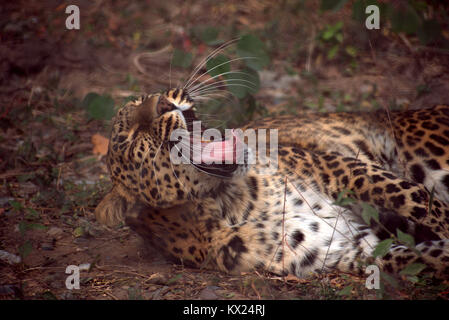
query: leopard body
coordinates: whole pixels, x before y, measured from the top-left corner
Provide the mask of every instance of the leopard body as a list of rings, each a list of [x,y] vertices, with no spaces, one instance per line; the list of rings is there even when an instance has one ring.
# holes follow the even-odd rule
[[[256,270],[263,270],[282,275],[290,273],[298,276],[331,271],[363,273],[366,265],[375,263],[387,272],[398,272],[411,263],[425,263],[427,272],[446,279],[449,274],[449,126],[449,107],[443,105],[416,111],[311,114],[304,117],[281,117],[264,119],[250,123],[245,128],[278,129],[278,157],[276,170],[265,170],[264,165],[255,164],[223,165],[206,170],[200,165],[172,163],[170,154],[173,144],[169,138],[175,129],[191,130],[194,103],[182,89],[173,89],[166,92],[145,96],[129,103],[118,111],[114,121],[107,159],[114,187],[95,209],[98,220],[110,226],[124,221],[150,244],[178,263],[197,268],[206,267],[234,273]],[[394,243],[386,255],[373,257],[372,253],[381,240],[398,235],[398,231],[412,235],[416,244]],[[364,215],[369,208],[375,209],[379,216],[368,221]]]

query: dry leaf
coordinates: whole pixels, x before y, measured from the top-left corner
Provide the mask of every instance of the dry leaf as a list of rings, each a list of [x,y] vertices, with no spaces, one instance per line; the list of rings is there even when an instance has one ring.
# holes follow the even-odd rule
[[[294,275],[290,274],[289,274],[283,278],[285,279],[283,280],[287,281],[301,283],[308,283],[311,281],[303,278],[299,278]]]
[[[92,149],[93,154],[104,155],[108,154],[107,153],[109,141],[110,140],[106,138],[99,134],[94,134],[91,139],[93,146],[94,144],[93,151]]]

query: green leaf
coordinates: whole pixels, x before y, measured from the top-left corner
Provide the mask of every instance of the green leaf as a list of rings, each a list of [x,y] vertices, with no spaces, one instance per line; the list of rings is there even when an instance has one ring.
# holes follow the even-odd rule
[[[82,107],[86,109],[92,101],[96,98],[100,96],[99,94],[92,92],[91,92],[86,95],[81,103]]]
[[[132,36],[134,43],[138,44],[141,38],[141,33],[139,31],[135,31],[137,32],[134,32]]]
[[[20,202],[13,200],[8,203],[12,206],[13,210],[17,212],[18,211],[22,210],[24,208],[22,204]]]
[[[337,292],[337,295],[344,296],[349,296],[351,293],[353,289],[353,287],[354,286],[350,285]]]
[[[39,219],[40,215],[39,214],[35,209],[32,208],[28,208],[26,209],[27,213],[25,217],[27,219],[34,220]]]
[[[347,197],[342,199],[341,200],[338,204],[338,205],[342,206],[346,206],[354,203],[355,201],[356,203],[356,200],[352,198]]]
[[[354,58],[356,57],[357,53],[357,49],[355,47],[351,46],[347,46],[345,49],[346,53],[350,56]]]
[[[334,38],[338,41],[340,42],[343,40],[343,36],[341,32],[340,32],[343,26],[343,22],[342,21],[338,21],[335,25],[327,25],[325,30],[322,33],[321,38],[326,41],[330,40]]]
[[[322,35],[322,39],[327,41],[328,40],[332,38],[334,36],[335,32],[333,29],[329,28],[325,30]]]
[[[364,0],[355,0],[352,6],[352,16],[354,20],[361,22],[365,20],[366,19],[365,8],[366,10],[366,5]]]
[[[320,8],[323,12],[324,11],[330,10],[337,11],[343,7],[346,3],[349,0],[321,0],[321,4]]]
[[[228,89],[233,95],[240,99],[242,99],[249,94],[255,94],[259,89],[260,85],[260,81],[259,76],[257,72],[253,70],[248,68],[241,71],[242,72],[236,73],[228,74],[224,76],[227,81]]]
[[[32,229],[45,230],[47,229],[47,226],[41,224],[35,223],[28,223],[27,225],[27,229],[32,230]]]
[[[181,279],[182,275],[183,274],[177,274],[177,275],[167,281],[167,285],[168,285],[172,284],[176,282],[180,279]]]
[[[230,299],[234,297],[235,295],[235,293],[231,292],[229,293],[224,293],[223,295],[226,299]]]
[[[95,93],[89,93],[83,100],[82,104],[86,109],[87,112],[90,119],[103,120],[109,120],[113,117],[114,113],[114,100],[108,95],[99,95]]]
[[[217,39],[219,34],[219,29],[215,27],[207,26],[199,26],[201,27],[197,27],[193,28],[194,35],[202,41],[209,45],[215,45],[219,44],[223,42],[222,40]]]
[[[398,288],[399,286],[397,280],[388,274],[382,271],[380,271],[380,273],[381,279],[387,282],[394,288]],[[382,286],[382,283],[381,284]]]
[[[422,44],[426,45],[428,43],[438,39],[441,35],[441,26],[438,21],[434,20],[426,20],[422,23],[422,27],[417,30],[417,33],[420,40]]]
[[[328,59],[332,60],[333,59],[335,58],[336,54],[337,54],[339,49],[339,45],[337,45],[339,44],[335,45],[329,50],[327,55]]]
[[[129,288],[128,289],[128,300],[143,300],[143,298],[141,294],[140,289],[139,289],[135,287],[131,287]]]
[[[245,60],[245,64],[250,68],[255,70],[259,70],[268,65],[270,61],[269,57],[266,51],[264,43],[257,37],[253,35],[245,35],[240,38],[237,44],[237,55],[242,58],[249,58]]]
[[[341,32],[337,32],[339,33],[336,33],[335,38],[339,43],[342,43],[343,41],[343,34]]]
[[[193,56],[192,53],[183,51],[179,49],[175,49],[173,53],[172,64],[175,66],[183,68],[187,68],[191,65],[193,60]]]
[[[400,275],[413,276],[417,276],[420,272],[426,268],[426,265],[425,265],[421,263],[414,263],[407,265],[404,269],[400,271]]]
[[[84,234],[84,230],[81,226],[76,228],[73,231],[73,236],[77,238],[82,236]]]
[[[414,9],[410,6],[405,6],[396,10],[392,9],[390,12],[390,18],[392,26],[392,30],[397,33],[402,32],[409,34],[413,34],[417,32],[421,27],[421,20],[419,16]]]
[[[373,257],[378,257],[378,256],[382,257],[386,255],[389,251],[393,242],[393,239],[387,239],[378,243],[376,247],[373,251],[372,253]]]
[[[371,219],[372,219],[377,222],[379,222],[379,214],[377,210],[373,207],[370,205],[366,203],[362,203],[362,217],[364,221],[367,225],[370,225]]]
[[[27,223],[23,221],[21,221],[20,223],[19,221],[18,228],[21,235],[22,236],[24,236],[25,232],[28,230],[27,225]]]
[[[343,21],[339,20],[341,21],[339,21],[334,25],[331,27],[336,31],[340,31],[342,29],[343,25]]]
[[[19,253],[22,258],[24,258],[29,255],[29,253],[33,250],[31,242],[28,239],[23,245],[19,247]]]
[[[58,300],[56,296],[50,291],[46,291],[42,293],[42,299],[47,300]]]
[[[36,175],[35,173],[31,173],[27,174],[19,175],[17,178],[18,181],[22,183],[33,179],[37,176]]]
[[[415,242],[413,236],[410,235],[405,233],[398,229],[397,230],[397,236],[399,241],[409,247],[413,247],[415,246]]]
[[[41,224],[35,223],[30,223],[23,221],[21,221],[18,225],[19,231],[22,237],[28,230],[31,230],[36,229],[41,230],[46,230],[47,228],[47,227]]]
[[[414,276],[407,276],[407,280],[408,280],[413,283],[418,283],[420,279],[418,278],[420,277]]]
[[[225,56],[223,55],[219,55],[213,58],[212,58],[207,62],[206,67],[208,71],[208,72],[212,77],[221,74],[225,73],[230,71],[230,66],[229,59]]]
[[[346,197],[346,194],[353,194],[354,192],[350,190],[344,190],[340,192],[339,193],[336,200],[335,200],[334,204],[340,206],[345,206],[353,203],[357,201],[356,200],[352,198],[348,197]]]

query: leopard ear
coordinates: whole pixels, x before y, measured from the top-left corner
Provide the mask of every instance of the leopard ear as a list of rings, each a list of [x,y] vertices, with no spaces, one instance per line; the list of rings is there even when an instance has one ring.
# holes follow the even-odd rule
[[[132,119],[132,127],[136,124],[143,127],[150,125],[153,119],[157,118],[157,106],[159,101],[160,95],[153,95],[145,98],[141,104],[137,106],[136,110]]]

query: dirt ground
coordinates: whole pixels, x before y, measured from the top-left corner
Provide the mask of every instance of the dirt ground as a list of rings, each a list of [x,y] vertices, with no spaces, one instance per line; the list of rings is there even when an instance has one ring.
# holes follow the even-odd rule
[[[413,37],[405,37],[382,30],[367,37],[350,17],[350,9],[321,14],[313,1],[284,1],[278,5],[272,1],[254,0],[220,2],[204,1],[70,1],[81,8],[81,30],[66,30],[65,25],[67,3],[56,1],[19,1],[2,4],[0,14],[0,249],[21,261],[11,264],[0,258],[0,299],[357,299],[449,299],[449,283],[425,279],[415,284],[400,278],[380,291],[365,289],[365,279],[343,274],[331,274],[301,279],[291,276],[283,278],[257,272],[233,276],[208,270],[195,270],[167,263],[156,251],[144,247],[140,239],[125,226],[110,228],[98,224],[93,215],[95,207],[111,185],[103,155],[96,150],[95,134],[108,138],[110,121],[87,118],[82,100],[89,93],[105,94],[113,97],[115,109],[126,101],[126,97],[164,89],[176,81],[185,81],[194,66],[213,49],[191,35],[197,26],[215,26],[220,28],[220,38],[227,40],[241,33],[250,32],[260,35],[270,54],[270,64],[260,72],[261,89],[254,95],[261,109],[244,115],[244,121],[267,114],[289,113],[302,116],[309,112],[365,110],[380,108],[421,108],[437,103],[449,103],[449,50],[419,45]],[[326,59],[327,47],[316,38],[320,30],[341,20],[345,22],[345,41],[358,48],[356,57],[340,56],[333,60]],[[66,266],[85,264],[86,270],[81,271],[80,290],[67,290],[66,285]],[[193,63],[189,69],[169,65],[174,47],[192,53]],[[305,2],[304,6],[296,9],[296,4]],[[226,116],[224,111],[214,117]]]

